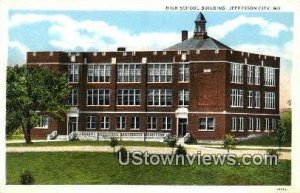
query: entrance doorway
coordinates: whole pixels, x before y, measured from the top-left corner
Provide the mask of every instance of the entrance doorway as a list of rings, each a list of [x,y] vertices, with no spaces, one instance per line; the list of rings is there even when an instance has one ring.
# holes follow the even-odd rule
[[[185,118],[179,118],[178,121],[178,137],[184,137],[187,132],[187,119]]]
[[[78,122],[77,121],[77,117],[68,117],[68,134],[72,133],[72,132],[77,130],[77,126]]]

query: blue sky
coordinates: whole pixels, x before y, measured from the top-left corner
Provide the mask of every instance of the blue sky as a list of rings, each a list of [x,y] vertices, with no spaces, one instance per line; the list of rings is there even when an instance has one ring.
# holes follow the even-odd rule
[[[9,13],[9,42],[8,65],[25,63],[26,51],[115,51],[117,47],[123,46],[130,50],[161,50],[181,41],[181,30],[188,30],[191,38],[194,27],[194,20],[199,12],[169,11],[56,11],[34,10],[11,10]],[[293,40],[293,13],[289,12],[203,12],[206,18],[207,22],[208,35],[235,49],[243,51],[277,56],[281,57],[281,84],[285,85],[285,93],[289,92],[289,79],[292,66],[292,50],[291,48]]]

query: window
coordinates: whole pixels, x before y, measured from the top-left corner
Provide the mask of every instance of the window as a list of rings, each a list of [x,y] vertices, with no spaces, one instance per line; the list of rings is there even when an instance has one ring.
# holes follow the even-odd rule
[[[106,64],[91,64],[93,65],[88,65],[88,82],[110,82],[111,66],[112,65]]]
[[[253,106],[253,91],[248,91],[248,108],[252,108]]]
[[[249,123],[248,127],[248,131],[253,131],[254,129],[254,120],[251,116],[248,120],[249,122],[247,123]]]
[[[132,117],[131,125],[131,129],[136,129],[136,130],[140,129],[140,117]]]
[[[148,130],[156,130],[157,128],[157,118],[155,117],[148,117],[147,126]]]
[[[172,119],[169,117],[163,117],[163,130],[171,130],[172,126]]]
[[[68,77],[70,83],[77,83],[79,78],[79,65],[71,64],[68,66],[68,75],[69,79]]]
[[[78,104],[78,90],[76,89],[72,89],[68,100],[68,104],[72,106],[77,106]]]
[[[274,68],[266,67],[264,69],[264,74],[265,80],[264,78],[265,82],[265,86],[275,86],[275,70]]]
[[[96,127],[96,117],[94,116],[88,116],[87,119],[86,125],[86,129],[95,129]]]
[[[101,117],[100,118],[100,129],[109,129],[110,127],[110,118],[107,116],[103,116]]]
[[[255,94],[255,108],[260,108],[260,91],[256,91]]]
[[[41,128],[48,129],[49,123],[49,117],[45,116],[42,116],[39,121],[39,123],[37,127],[37,128]]]
[[[183,89],[179,91],[179,106],[188,106],[189,104],[189,90],[187,89]]]
[[[170,89],[152,89],[148,90],[148,105],[151,106],[168,106],[172,105],[172,90]]]
[[[231,89],[231,107],[243,107],[243,90]]]
[[[182,82],[188,82],[190,77],[190,75],[189,64],[180,64],[179,67],[179,81]]]
[[[265,109],[275,109],[275,92],[265,92]]]
[[[256,118],[256,126],[255,131],[261,131],[261,127],[260,118]]]
[[[243,83],[243,64],[233,63],[231,63],[231,83]]]
[[[110,90],[104,89],[88,89],[87,92],[87,105],[109,105],[110,103]]]
[[[119,89],[117,92],[117,105],[140,105],[140,100],[141,96],[140,94],[140,90],[130,89],[131,90]]]
[[[277,129],[277,123],[278,125],[277,120],[276,118],[272,118],[271,121],[272,119],[272,124],[271,131],[273,131]]]
[[[242,117],[232,117],[231,122],[231,131],[237,131],[238,128],[238,131],[244,131],[244,118]]]
[[[215,120],[214,118],[204,117],[199,119],[200,123],[200,131],[214,131],[215,129]]]
[[[148,64],[148,82],[172,82],[172,64]]]
[[[260,66],[255,66],[255,85],[260,85]]]
[[[249,85],[253,85],[254,81],[254,70],[255,66],[251,65],[248,65],[247,68],[247,82]]]
[[[117,129],[121,129],[125,130],[126,126],[126,117],[120,116],[121,117],[117,117]]]
[[[117,81],[120,82],[141,82],[141,65],[139,64],[118,64],[117,69]]]
[[[267,133],[270,129],[270,119],[269,118],[265,118],[265,130]]]

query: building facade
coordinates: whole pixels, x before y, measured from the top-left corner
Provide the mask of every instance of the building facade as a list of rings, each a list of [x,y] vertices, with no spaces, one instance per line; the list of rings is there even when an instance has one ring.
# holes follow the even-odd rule
[[[27,52],[27,65],[31,67],[45,67],[53,71],[67,74],[72,91],[67,102],[72,107],[64,121],[57,121],[49,117],[44,117],[38,127],[32,129],[32,134],[43,138],[56,131],[58,135],[69,135],[75,131],[86,131],[90,133],[104,131],[112,132],[161,133],[168,133],[179,138],[188,134],[193,138],[199,140],[221,140],[225,134],[230,133],[237,137],[246,137],[253,134],[265,134],[275,130],[279,116],[279,88],[280,58],[276,57],[237,51],[208,36],[206,29],[206,20],[200,12],[195,21],[195,30],[193,36],[189,38],[187,31],[182,31],[182,42],[160,51],[128,51],[124,48],[119,48],[116,52]]]

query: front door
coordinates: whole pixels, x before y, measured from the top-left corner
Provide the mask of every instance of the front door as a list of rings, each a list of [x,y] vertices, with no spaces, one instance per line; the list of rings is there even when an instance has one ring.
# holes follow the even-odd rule
[[[178,121],[178,137],[184,137],[187,131],[187,119],[185,118],[179,118]]]
[[[68,134],[72,133],[72,132],[77,130],[77,117],[69,117],[68,120]]]

